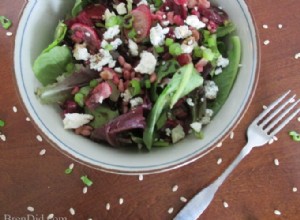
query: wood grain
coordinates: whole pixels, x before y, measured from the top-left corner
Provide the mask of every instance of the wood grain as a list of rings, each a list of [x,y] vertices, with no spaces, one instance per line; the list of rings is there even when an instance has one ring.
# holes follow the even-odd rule
[[[221,147],[217,148],[207,155],[193,163],[182,168],[164,173],[145,176],[141,182],[137,176],[126,176],[110,174],[95,170],[75,162],[62,154],[48,143],[43,134],[30,122],[25,119],[29,116],[20,99],[16,85],[13,63],[14,37],[22,10],[26,2],[22,0],[0,0],[0,15],[4,15],[13,20],[14,25],[9,31],[13,32],[13,37],[6,36],[6,31],[0,27],[0,79],[1,83],[0,108],[0,118],[7,122],[6,126],[0,130],[7,136],[6,142],[0,141],[0,219],[8,215],[16,217],[21,217],[30,214],[47,217],[51,212],[57,217],[65,217],[69,219],[149,219],[153,220],[170,219],[185,205],[179,197],[190,199],[193,195],[219,176],[235,157],[246,142],[245,133],[247,126],[262,108],[288,89],[292,89],[296,94],[300,94],[300,59],[296,60],[293,55],[300,52],[300,0],[294,0],[247,0],[257,26],[259,41],[261,48],[261,63],[259,83],[253,100],[249,109],[239,125],[234,130],[234,139],[227,138]],[[300,130],[299,121],[293,120],[278,136],[279,140],[267,147],[256,149],[244,160],[221,187],[211,205],[200,218],[204,220],[219,219],[226,220],[287,219],[299,219],[300,213],[300,144],[292,141],[287,134],[289,130]],[[81,175],[87,175],[95,182],[88,190],[87,194],[83,194],[83,185],[80,179]],[[71,163],[75,164],[74,172],[70,175],[65,175],[64,171]],[[45,156],[38,156],[41,149],[46,149]],[[44,139],[41,143],[35,138],[40,134]],[[28,205],[34,207],[35,211],[31,213],[27,209]],[[275,157],[280,161],[279,167],[274,165]],[[75,216],[71,215],[69,211],[71,207],[75,209]],[[279,210],[282,215],[276,216],[273,210]],[[263,45],[264,40],[270,40],[270,45]],[[229,208],[224,208],[223,201],[228,202]],[[178,190],[173,192],[172,187],[178,185]],[[110,210],[106,210],[106,203],[110,203]],[[120,205],[119,198],[124,198],[124,203]],[[18,111],[14,113],[12,107],[17,106]],[[217,165],[218,158],[222,158],[222,163]],[[297,187],[299,191],[293,193],[293,187]],[[263,29],[262,24],[267,24],[269,28]],[[277,24],[282,24],[283,28],[279,29]]]

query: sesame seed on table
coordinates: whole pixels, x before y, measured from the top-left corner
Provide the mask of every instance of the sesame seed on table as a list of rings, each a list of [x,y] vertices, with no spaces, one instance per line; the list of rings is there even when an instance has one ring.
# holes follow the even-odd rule
[[[172,219],[185,204],[198,192],[219,176],[238,154],[246,142],[246,129],[253,119],[272,101],[285,91],[291,89],[295,94],[300,95],[300,23],[300,0],[246,0],[253,15],[256,26],[261,54],[258,84],[248,110],[237,126],[228,132],[226,139],[216,145],[214,150],[192,163],[177,169],[157,174],[118,175],[93,169],[64,154],[48,140],[42,131],[37,128],[27,111],[19,94],[14,73],[14,65],[13,61],[14,43],[18,22],[27,1],[23,0],[0,0],[0,15],[4,15],[13,21],[13,26],[8,30],[0,28],[0,72],[1,76],[0,119],[5,121],[5,126],[0,128],[0,219],[6,216],[19,217],[30,215],[39,216],[43,215],[45,219],[54,219],[59,216],[69,219],[151,219],[155,220]],[[211,204],[199,219],[207,220],[214,219],[230,220],[241,219],[300,219],[300,195],[298,189],[300,185],[300,142],[293,141],[288,133],[293,130],[300,133],[300,115],[299,120],[295,119],[290,123],[265,147],[253,150],[238,166],[220,188]],[[80,179],[85,175],[93,182],[89,187]],[[69,174],[64,173],[66,169],[71,170]]]

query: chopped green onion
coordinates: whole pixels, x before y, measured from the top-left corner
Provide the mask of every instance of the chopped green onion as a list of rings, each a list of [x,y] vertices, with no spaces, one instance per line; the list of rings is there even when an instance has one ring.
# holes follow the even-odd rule
[[[151,83],[149,79],[145,80],[145,87],[148,89],[152,88],[151,87]]]
[[[132,90],[132,95],[135,96],[141,93],[141,88],[140,81],[134,79],[130,81],[130,85],[132,86],[133,92]]]
[[[171,38],[166,38],[165,43],[166,46],[171,46],[174,42],[175,41]]]
[[[8,29],[11,27],[12,23],[13,22],[4,16],[0,16],[0,21],[3,28],[7,30]]]
[[[82,87],[79,91],[79,93],[84,94],[82,95],[86,96],[90,93],[91,89],[89,86],[84,86],[86,87]]]
[[[182,52],[181,45],[178,43],[173,43],[169,48],[169,53],[174,56],[179,56]]]
[[[300,134],[295,131],[290,131],[289,134],[291,137],[293,141],[300,142]]]
[[[5,122],[2,120],[0,120],[0,127],[4,127],[5,126]]]
[[[71,174],[73,170],[74,169],[68,168],[65,170],[65,174]]]
[[[80,93],[76,93],[74,97],[74,101],[80,106],[83,107],[84,105],[84,94]]]
[[[133,29],[128,33],[128,37],[132,39],[134,39],[136,37],[137,33],[135,29]]]
[[[86,176],[81,176],[81,179],[85,185],[90,186],[94,183],[85,175]]]
[[[201,132],[194,132],[195,137],[198,139],[203,139],[204,138],[204,134],[203,131],[199,131]]]
[[[162,53],[164,52],[164,47],[158,46],[156,47],[155,48],[156,53],[159,53],[157,54]]]
[[[90,81],[89,86],[92,88],[96,87],[98,84],[99,83],[97,79],[94,79]]]
[[[117,25],[121,25],[123,23],[123,19],[119,16],[112,16],[108,18],[105,24],[106,29],[107,28],[112,27]]]
[[[111,44],[107,44],[104,49],[108,51],[109,51],[113,50],[113,46]]]
[[[127,14],[124,18],[124,21],[123,26],[127,29],[133,28],[132,27],[133,24],[134,18],[131,14]]]
[[[202,50],[201,49],[199,46],[196,46],[193,51],[193,55],[198,58],[201,58],[203,54]]]

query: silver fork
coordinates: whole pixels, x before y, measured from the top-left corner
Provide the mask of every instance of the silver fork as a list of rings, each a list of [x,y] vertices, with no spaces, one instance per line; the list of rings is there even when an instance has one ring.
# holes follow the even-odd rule
[[[173,220],[194,220],[198,218],[206,209],[209,205],[213,199],[215,194],[219,188],[225,180],[233,170],[245,156],[249,154],[251,150],[255,147],[262,146],[269,142],[283,127],[299,113],[300,109],[296,108],[296,110],[292,111],[297,105],[299,103],[300,99],[294,102],[293,102],[295,95],[285,101],[284,100],[288,95],[291,91],[290,90],[275,101],[254,120],[248,128],[247,131],[248,142],[244,147],[239,154],[224,172],[216,180],[193,197],[186,205],[177,215]]]

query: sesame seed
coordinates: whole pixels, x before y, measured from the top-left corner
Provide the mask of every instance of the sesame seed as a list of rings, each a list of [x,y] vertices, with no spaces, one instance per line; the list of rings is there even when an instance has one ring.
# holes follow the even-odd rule
[[[186,198],[182,196],[181,198],[180,196],[180,201],[184,202],[185,204],[187,201],[187,199]]]
[[[143,181],[143,175],[141,173],[139,176],[139,181]]]
[[[168,213],[171,214],[173,213],[174,209],[175,208],[171,207],[168,209]]]
[[[278,28],[281,29],[283,28],[283,25],[282,24],[278,24]]]
[[[270,139],[268,143],[268,144],[272,144],[274,141],[274,139]]]
[[[268,26],[269,25],[265,24],[262,26],[264,29],[268,29]]]
[[[39,154],[41,156],[45,155],[46,151],[46,149],[42,149]]]
[[[34,208],[30,206],[28,206],[27,209],[29,212],[34,212]]]
[[[39,142],[42,142],[43,140],[43,138],[39,135],[37,135],[36,138]]]
[[[275,136],[273,136],[273,140],[276,141],[278,141],[278,138]]]
[[[4,134],[0,134],[0,138],[4,143],[6,140],[6,136]]]
[[[124,199],[122,198],[119,199],[119,203],[121,206],[124,202]]]
[[[278,210],[274,210],[274,214],[277,215],[281,215],[281,212]]]
[[[28,122],[32,120],[28,117],[26,117],[26,121],[28,121]]]
[[[295,192],[297,192],[297,187],[293,187],[292,191]]]
[[[289,101],[290,103],[294,103],[296,101],[295,98],[290,98]]]
[[[263,42],[265,46],[266,45],[267,45],[271,42],[268,40],[266,40]]]
[[[227,202],[225,200],[223,203],[224,208],[228,208],[229,206]]]
[[[178,185],[174,185],[172,189],[173,192],[176,192],[178,189],[179,188]]]
[[[263,108],[264,110],[268,108],[267,107],[266,105],[263,105]]]
[[[299,117],[297,119],[300,123],[300,117]]]
[[[277,166],[279,166],[279,160],[278,159],[274,159],[274,164]]]
[[[86,194],[88,189],[86,186],[83,188],[83,194]]]
[[[12,109],[15,114],[18,110],[16,106],[12,106],[14,107]]]
[[[220,142],[215,146],[217,147],[221,147],[222,146],[222,142]]]
[[[71,215],[75,215],[75,210],[71,207],[69,210],[69,211]]]
[[[69,165],[69,169],[73,169],[74,167],[74,163],[72,163]]]
[[[50,214],[47,216],[47,220],[53,219],[54,218],[54,214]]]
[[[110,203],[107,203],[106,206],[106,210],[110,210]]]
[[[300,53],[296,53],[294,57],[296,58],[294,59],[299,59],[300,57]]]
[[[220,158],[217,160],[217,164],[220,165],[222,162],[222,158]]]
[[[234,134],[233,130],[230,134],[230,139],[233,139],[234,138]]]
[[[11,32],[6,32],[7,37],[8,36],[12,36],[14,34]]]

